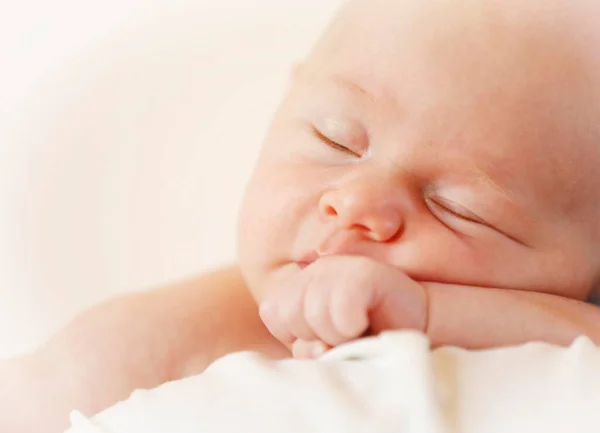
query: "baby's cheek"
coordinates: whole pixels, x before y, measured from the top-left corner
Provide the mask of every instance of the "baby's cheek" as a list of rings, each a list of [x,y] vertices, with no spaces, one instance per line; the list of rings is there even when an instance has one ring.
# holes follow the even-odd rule
[[[427,280],[441,283],[528,290],[529,286],[537,286],[535,280],[537,261],[536,256],[514,241],[506,239],[500,239],[496,236],[473,238],[464,238],[453,234],[446,242],[440,242],[437,248],[431,252],[435,260],[428,261],[430,265],[435,263],[438,269],[430,269],[434,277]],[[445,251],[444,255],[439,253]]]
[[[256,285],[264,284],[264,280],[274,268],[290,260],[295,259],[291,255],[298,229],[302,225],[305,196],[301,180],[288,170],[279,169],[264,164],[258,166],[254,176],[248,186],[239,216],[238,231],[238,243],[239,259],[246,278]]]
[[[257,190],[250,189],[247,193],[246,198],[239,215],[238,230],[238,243],[239,259],[244,270],[256,271],[255,267],[265,267],[265,261],[269,261],[269,257],[273,254],[272,250],[276,247],[276,240],[279,229],[278,227],[281,223],[271,217],[273,210],[273,202],[266,199],[265,194]]]
[[[494,274],[498,272],[497,267],[501,266],[501,263],[494,263],[481,245],[474,244],[471,240],[463,238],[438,225],[421,230],[419,240],[415,238],[413,242],[408,242],[398,250],[398,256],[402,263],[400,267],[412,277],[421,281],[431,281],[450,284],[482,285],[494,278]]]

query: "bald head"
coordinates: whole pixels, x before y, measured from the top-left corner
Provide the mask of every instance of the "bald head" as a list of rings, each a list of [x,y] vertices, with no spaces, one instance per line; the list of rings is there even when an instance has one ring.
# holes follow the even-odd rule
[[[589,65],[600,67],[600,3],[596,0],[577,0],[573,1],[557,0],[350,0],[345,3],[330,27],[327,36],[320,41],[314,54],[328,55],[332,49],[339,48],[340,39],[353,40],[354,50],[360,54],[362,45],[370,43],[367,36],[371,36],[384,46],[393,44],[398,37],[411,42],[436,42],[444,52],[459,54],[471,48],[493,51],[503,50],[506,54],[532,56],[537,60],[544,56],[579,58]]]

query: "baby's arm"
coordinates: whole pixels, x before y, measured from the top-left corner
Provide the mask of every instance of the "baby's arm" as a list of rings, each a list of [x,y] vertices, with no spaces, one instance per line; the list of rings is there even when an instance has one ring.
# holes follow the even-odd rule
[[[68,426],[68,413],[75,408],[87,414],[93,414],[127,397],[134,389],[154,387],[166,381],[181,378],[201,371],[215,359],[231,351],[246,350],[258,350],[275,357],[289,353],[268,333],[260,321],[255,303],[248,293],[239,272],[229,268],[176,286],[132,295],[103,304],[81,315],[34,354],[14,361],[0,363],[0,431],[57,433]]]
[[[443,345],[450,344],[468,348],[483,348],[513,345],[531,341],[544,341],[559,345],[569,345],[577,336],[586,335],[600,346],[600,307],[583,302],[544,293],[429,283],[424,285],[428,293],[429,303],[428,333],[434,345]]]
[[[278,288],[273,288],[261,306],[261,314],[267,326],[275,336],[293,349],[295,356],[306,357],[314,356],[330,347],[361,337],[364,333],[398,329],[414,329],[427,333],[435,346],[451,345],[469,348],[484,348],[513,345],[531,341],[544,341],[559,345],[569,345],[577,336],[586,335],[600,345],[600,308],[582,302],[547,294],[513,290],[470,287],[450,284],[420,283],[411,279],[399,269],[364,257],[329,256],[318,260]]]

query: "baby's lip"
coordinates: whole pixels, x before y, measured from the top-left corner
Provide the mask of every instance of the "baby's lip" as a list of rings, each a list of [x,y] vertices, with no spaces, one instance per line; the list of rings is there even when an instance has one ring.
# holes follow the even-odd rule
[[[309,251],[305,254],[300,256],[296,263],[302,270],[307,267],[317,260],[326,256],[339,255],[356,255],[361,253],[357,248],[357,239],[355,233],[350,233],[347,231],[335,231],[326,237],[324,241],[320,243],[318,247]]]
[[[296,261],[296,264],[301,268],[299,269],[303,269],[307,267],[320,258],[321,256],[316,250],[312,250],[301,257],[300,260]]]

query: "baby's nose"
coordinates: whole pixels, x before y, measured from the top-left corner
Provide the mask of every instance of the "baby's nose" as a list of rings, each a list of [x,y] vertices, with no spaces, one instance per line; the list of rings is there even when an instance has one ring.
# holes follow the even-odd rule
[[[340,229],[360,231],[364,236],[375,241],[382,242],[389,242],[400,235],[404,226],[404,220],[403,199],[399,196],[403,193],[384,179],[362,177],[348,182],[336,189],[325,192],[321,198],[319,205],[319,211],[322,219],[338,225]]]

